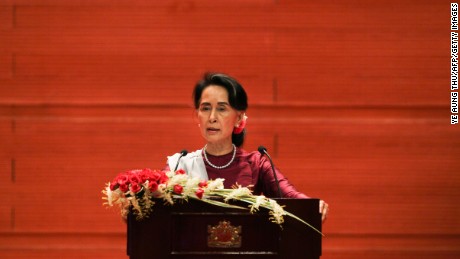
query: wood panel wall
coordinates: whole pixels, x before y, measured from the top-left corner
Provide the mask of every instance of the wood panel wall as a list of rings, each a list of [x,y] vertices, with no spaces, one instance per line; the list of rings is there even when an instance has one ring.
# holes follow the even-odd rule
[[[168,155],[183,149],[194,150],[203,146],[194,121],[190,95],[194,84],[206,70],[226,72],[238,78],[248,91],[250,101],[247,142],[243,148],[254,151],[261,144],[267,146],[277,165],[301,191],[329,202],[331,207],[330,217],[324,226],[323,258],[458,258],[460,254],[460,125],[450,125],[450,1],[339,1],[213,0],[121,1],[99,0],[2,0],[0,4],[0,183],[0,258],[125,258],[126,228],[115,211],[102,208],[101,191],[105,183],[121,170],[144,167],[162,168]]]

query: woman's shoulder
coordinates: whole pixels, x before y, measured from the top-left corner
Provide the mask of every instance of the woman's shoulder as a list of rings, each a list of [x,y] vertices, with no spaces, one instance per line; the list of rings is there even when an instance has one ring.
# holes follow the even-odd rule
[[[195,157],[201,157],[202,151],[202,149],[198,149],[200,150],[197,150],[187,153],[186,157],[192,158]]]
[[[247,151],[243,149],[239,148],[237,154],[240,158],[241,160],[245,160],[254,162],[258,162],[261,160],[261,156],[260,152],[256,151]]]

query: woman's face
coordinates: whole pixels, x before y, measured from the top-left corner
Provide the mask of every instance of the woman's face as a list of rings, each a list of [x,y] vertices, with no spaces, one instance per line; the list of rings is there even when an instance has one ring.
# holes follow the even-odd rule
[[[241,120],[243,112],[235,110],[234,108],[230,106],[229,101],[228,94],[225,88],[215,85],[210,85],[203,90],[197,112],[200,130],[202,135],[209,144],[232,144],[232,133],[234,128]]]

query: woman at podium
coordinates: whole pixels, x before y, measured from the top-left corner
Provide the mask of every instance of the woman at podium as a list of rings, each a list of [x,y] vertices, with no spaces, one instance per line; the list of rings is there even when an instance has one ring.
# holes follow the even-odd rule
[[[279,197],[288,198],[309,198],[304,194],[299,192],[277,168],[273,167],[270,161],[265,154],[266,150],[262,146],[258,151],[248,152],[240,148],[244,141],[246,131],[245,127],[248,118],[245,113],[248,107],[247,95],[240,83],[235,79],[227,75],[219,73],[207,73],[196,85],[193,91],[194,106],[200,132],[205,142],[203,148],[190,153],[182,152],[168,157],[167,169],[183,169],[190,177],[198,177],[204,180],[210,180],[218,178],[224,178],[224,188],[230,188],[236,184],[249,188],[257,195],[261,194],[273,198]],[[324,221],[328,212],[328,206],[324,201],[320,201],[320,210]]]

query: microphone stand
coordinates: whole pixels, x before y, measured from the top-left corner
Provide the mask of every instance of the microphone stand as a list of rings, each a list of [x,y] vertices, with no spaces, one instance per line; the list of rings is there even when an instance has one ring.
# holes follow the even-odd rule
[[[278,197],[281,198],[282,198],[281,190],[280,187],[279,183],[275,169],[273,162],[270,155],[268,153],[265,147],[261,146],[260,146],[258,150],[263,155],[265,154],[268,158],[270,162],[273,173],[278,190]]]

